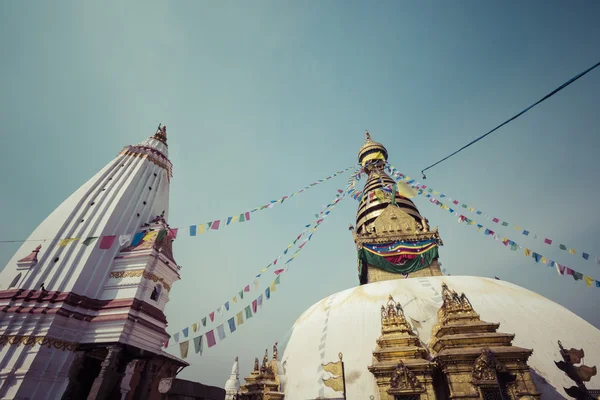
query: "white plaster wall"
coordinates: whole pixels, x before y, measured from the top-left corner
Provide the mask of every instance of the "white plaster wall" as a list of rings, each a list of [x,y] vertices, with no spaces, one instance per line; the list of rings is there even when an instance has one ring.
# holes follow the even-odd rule
[[[424,344],[429,341],[433,326],[437,321],[437,311],[441,305],[441,283],[446,282],[451,289],[465,293],[483,320],[500,323],[499,331],[516,334],[514,345],[535,350],[528,363],[547,383],[538,385],[545,399],[550,399],[567,397],[562,388],[573,386],[572,382],[553,362],[561,360],[557,341],[561,340],[565,347],[583,348],[586,353],[586,365],[600,365],[600,331],[567,309],[537,294],[507,282],[485,278],[473,277],[446,276],[406,279],[373,283],[339,292],[313,305],[297,320],[282,359],[286,363],[287,382],[285,390],[287,400],[303,400],[317,398],[321,389],[325,397],[335,397],[336,393],[322,385],[323,372],[320,363],[336,361],[338,352],[343,352],[347,378],[347,400],[364,400],[373,395],[375,399],[379,398],[374,379],[366,367],[372,364],[372,352],[381,333],[380,309],[390,294],[402,304],[409,323],[412,318],[420,322],[420,327],[413,323],[413,328]],[[600,387],[600,376],[595,376],[587,386],[591,388]]]

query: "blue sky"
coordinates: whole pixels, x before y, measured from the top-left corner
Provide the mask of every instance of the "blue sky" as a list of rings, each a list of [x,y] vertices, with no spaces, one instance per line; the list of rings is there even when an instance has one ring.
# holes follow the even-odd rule
[[[52,2],[0,2],[0,115],[3,143],[0,158],[4,240],[26,237],[57,205],[116,155],[124,145],[136,143],[152,133],[160,121],[168,126],[170,157],[175,167],[171,191],[170,225],[187,226],[247,211],[354,164],[366,128],[389,149],[391,164],[416,177],[420,170],[528,106],[566,80],[599,61],[600,4],[596,2],[488,2],[282,2]],[[596,70],[511,124],[428,173],[427,184],[474,207],[582,251],[600,256],[599,214],[597,210],[600,137],[600,70]],[[190,324],[232,297],[283,250],[346,181],[346,175],[322,184],[272,209],[253,214],[251,222],[195,238],[183,236],[176,241],[175,254],[183,279],[175,284],[166,311],[171,333]],[[291,265],[275,295],[257,315],[219,345],[187,360],[193,364],[182,373],[183,378],[223,386],[234,357],[239,354],[244,376],[258,357],[277,340],[283,341],[300,312],[327,295],[357,285],[356,254],[348,226],[354,220],[357,203],[347,198],[334,211]],[[441,263],[452,275],[498,276],[553,299],[600,328],[600,289],[590,289],[501,245],[419,198],[415,203],[442,235]],[[508,228],[497,232],[592,277],[600,279],[600,265],[529,239]],[[6,263],[19,245],[1,244],[0,265]],[[269,283],[270,276],[261,281],[261,290]]]

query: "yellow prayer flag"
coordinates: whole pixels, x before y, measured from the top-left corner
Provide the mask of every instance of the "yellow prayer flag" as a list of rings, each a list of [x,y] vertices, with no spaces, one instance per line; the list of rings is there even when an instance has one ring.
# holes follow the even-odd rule
[[[237,296],[234,296],[232,300],[234,304],[237,303]]]
[[[436,195],[440,193],[438,191],[434,191],[433,194]]]
[[[531,250],[530,250],[526,248],[525,247],[524,252],[525,256],[529,257],[531,254]]]
[[[264,268],[259,272],[263,273],[268,269],[266,268]]]
[[[336,361],[338,362],[331,362],[327,364],[324,364],[323,367],[324,371],[328,372],[333,375],[336,376],[341,376],[343,373],[342,366],[342,362],[340,361]]]
[[[275,281],[273,281],[270,286],[270,290],[271,292],[275,292],[276,290],[276,285]]]
[[[294,245],[292,244],[290,244],[286,247],[289,248],[290,248]]]
[[[467,209],[470,211],[471,212],[475,211],[474,210],[474,208],[471,207]]]
[[[237,222],[238,218],[237,214],[236,216],[233,216],[231,222],[232,223]]]
[[[569,251],[570,254],[576,254],[576,250],[572,248],[570,248]]]
[[[515,230],[520,231],[522,230],[520,227],[515,225],[514,228]]]
[[[240,312],[236,314],[236,322],[238,326],[244,323],[244,320],[242,312],[240,310]]]
[[[412,198],[416,196],[417,195],[417,191],[404,182],[399,182],[397,185],[397,193],[402,196],[406,198]]]
[[[590,287],[591,287],[593,282],[594,282],[594,279],[588,276],[584,276],[584,280],[585,280],[587,286]]]
[[[144,241],[148,241],[156,238],[158,234],[158,231],[149,231],[143,238],[142,240]]]
[[[547,260],[543,255],[540,262],[543,264],[546,264],[547,262]]]
[[[201,234],[205,232],[205,228],[204,224],[200,224],[198,225],[197,234]]]
[[[193,332],[197,332],[198,323],[197,325],[197,323],[193,323],[192,326],[192,328]]]
[[[61,239],[58,244],[58,246],[63,247],[74,241],[78,240],[78,238],[68,238],[64,239]]]
[[[335,391],[339,392],[343,392],[343,379],[340,375],[339,377],[333,377],[328,379],[324,379],[323,382],[325,385],[331,388]]]
[[[181,358],[183,359],[187,358],[189,346],[189,340],[180,343],[180,348]]]
[[[383,191],[379,189],[376,189],[375,192],[375,196],[376,196],[378,200],[383,201],[385,200],[385,197]]]

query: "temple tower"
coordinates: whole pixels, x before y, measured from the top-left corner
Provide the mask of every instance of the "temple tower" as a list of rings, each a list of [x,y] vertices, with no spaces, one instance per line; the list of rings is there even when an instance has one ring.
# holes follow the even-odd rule
[[[159,127],[156,133],[139,144],[125,147],[112,161],[55,209],[30,235],[29,240],[47,239],[36,249],[27,240],[9,262],[0,275],[0,397],[12,399],[147,398],[161,377],[172,376],[186,363],[162,351],[162,345],[169,337],[165,330],[167,321],[163,312],[173,283],[179,279],[179,268],[173,257],[172,245],[175,235],[168,225],[169,186],[172,175],[172,165],[168,158],[166,127]]]
[[[395,400],[399,398],[406,398],[422,400],[435,400],[436,396],[432,376],[435,365],[429,361],[429,353],[422,345],[419,338],[413,331],[411,326],[406,320],[402,307],[390,295],[387,304],[381,307],[381,335],[377,340],[377,346],[373,354],[374,363],[367,368],[376,377],[380,400]]]
[[[387,149],[381,144],[373,141],[367,131],[364,144],[359,151],[358,160],[368,177],[365,185],[357,212],[356,229],[352,228],[355,243],[357,247],[359,279],[361,284],[403,278],[442,275],[438,262],[438,246],[443,244],[436,229],[430,230],[427,219],[422,216],[410,198],[415,195],[414,190],[402,182],[396,183],[385,171],[388,154]]]
[[[515,334],[496,332],[500,324],[482,321],[464,293],[459,294],[444,283],[442,287],[443,303],[438,312],[438,323],[434,326],[428,347],[434,356],[433,360],[445,377],[448,386],[450,398],[495,399],[538,399],[542,396],[537,390],[530,371],[528,360],[533,351],[512,345]]]

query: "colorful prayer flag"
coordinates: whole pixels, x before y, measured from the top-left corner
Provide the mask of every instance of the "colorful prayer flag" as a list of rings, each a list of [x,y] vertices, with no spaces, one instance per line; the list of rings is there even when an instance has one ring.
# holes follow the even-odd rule
[[[529,257],[531,254],[531,250],[530,250],[526,248],[524,250],[525,256]]]
[[[206,326],[207,318],[205,317],[204,316],[201,320],[202,324],[204,327]]]
[[[263,295],[261,294],[257,299],[258,306],[261,306],[262,308],[263,302]]]
[[[197,232],[197,226],[195,225],[191,225],[189,228],[190,232],[190,236],[196,236]]]
[[[99,248],[105,250],[107,250],[111,248],[113,244],[116,237],[116,236],[112,235],[114,236],[103,236],[101,239]]]
[[[214,320],[214,313],[215,315],[214,311],[209,314],[209,316],[212,323]]]
[[[255,314],[257,311],[257,299],[255,299],[254,301],[253,299],[252,306],[252,310]]]
[[[284,269],[277,269],[279,270],[275,270],[274,272],[277,276],[278,275],[284,271]]]
[[[229,301],[226,301],[224,305],[226,310],[229,311]]]
[[[547,238],[545,238],[544,240],[544,244],[545,243],[549,245],[553,244],[552,243],[552,240]]]
[[[525,230],[522,231],[523,235],[528,236],[529,235],[529,231]]]
[[[179,332],[177,333],[175,333],[173,337],[174,337],[174,340],[177,344],[179,341]]]
[[[169,229],[168,235],[169,239],[175,240],[177,236],[179,228],[171,228],[173,229]]]
[[[216,344],[216,340],[214,334],[214,330],[211,330],[206,333],[207,343],[209,348],[214,346]]]
[[[219,324],[221,325],[217,326],[217,330],[218,336],[220,341],[224,340],[226,336],[225,333],[224,326],[223,324]]]
[[[205,228],[204,224],[199,224],[198,227],[198,232],[196,233],[200,234],[203,234],[205,232]]]
[[[228,323],[230,330],[231,333],[235,332],[236,328],[234,317],[233,317],[228,320]]]
[[[212,222],[211,229],[216,230],[220,229],[219,228],[220,222],[220,220],[217,220]]]
[[[185,338],[189,337],[188,336],[189,330],[190,329],[186,327],[186,328],[183,329],[182,332]]]
[[[65,239],[61,239],[58,244],[58,246],[63,247],[74,241],[78,240],[78,238],[69,238]]]
[[[244,292],[249,292],[250,290],[250,286],[248,285],[244,288]]]
[[[559,244],[559,248],[562,250],[567,250],[567,247],[563,244]]]
[[[203,335],[199,335],[201,336],[195,337],[193,339],[194,343],[195,351],[196,354],[200,353],[200,355],[202,354],[203,346],[203,340],[202,342]]]
[[[183,359],[187,358],[189,346],[189,340],[179,344],[181,357]]]
[[[241,311],[236,314],[236,321],[238,326],[244,323],[244,320],[242,312]]]
[[[267,299],[270,299],[270,289],[268,286],[265,290],[265,295]]]
[[[277,277],[274,282],[276,284],[280,284],[280,276],[277,276]]]
[[[250,306],[246,306],[245,309],[245,314],[246,320],[252,317],[253,316],[252,314],[252,310],[251,312]]]
[[[592,287],[591,286],[594,281],[594,279],[588,276],[584,276],[584,278],[585,282],[588,287]]]
[[[138,245],[144,236],[144,232],[138,232],[134,234],[131,245],[132,246],[134,247]],[[85,245],[85,242],[84,243]]]
[[[194,333],[197,332],[198,328],[198,323],[196,322],[192,324],[192,330]]]
[[[570,248],[569,251],[570,254],[576,254],[576,250],[572,248]]]
[[[583,251],[582,256],[585,260],[588,260],[589,258],[589,254],[584,252]]]

